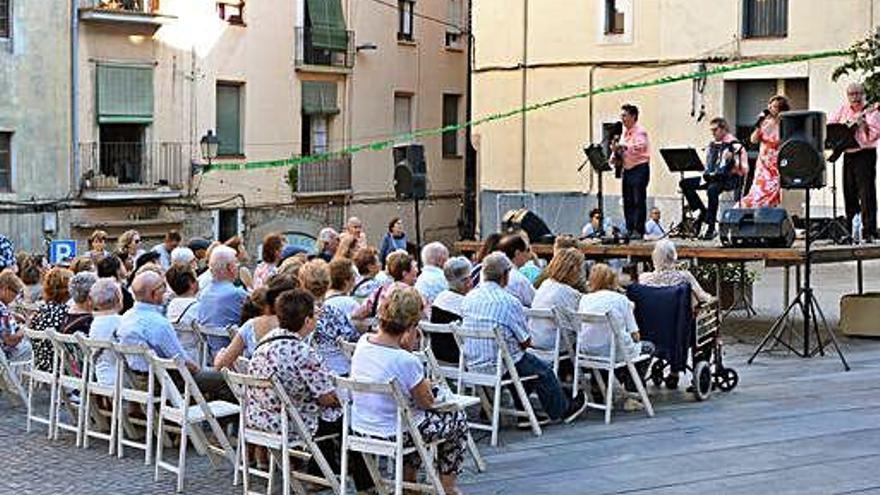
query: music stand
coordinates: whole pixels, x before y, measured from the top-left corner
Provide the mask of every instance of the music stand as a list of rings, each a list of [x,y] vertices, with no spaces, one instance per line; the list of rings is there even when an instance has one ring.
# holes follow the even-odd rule
[[[680,179],[683,180],[685,172],[703,172],[705,168],[700,157],[694,148],[686,147],[688,148],[666,148],[660,149],[660,153],[670,172],[677,173],[680,175]],[[681,219],[678,225],[674,226],[670,231],[670,236],[675,234],[684,237],[688,237],[695,236],[697,233],[691,231],[686,213],[684,193],[682,191],[680,200],[681,202]]]
[[[597,207],[600,213],[601,220],[598,234],[600,237],[604,235],[604,222],[605,218],[604,211],[603,174],[612,170],[607,157],[604,146],[600,144],[591,144],[584,148],[584,152],[589,162],[591,167],[598,174]]]
[[[817,234],[816,238],[820,238],[827,233],[836,244],[848,244],[851,240],[849,226],[842,223],[837,215],[837,186],[836,163],[845,150],[860,147],[855,137],[855,128],[841,123],[832,123],[827,125],[826,132],[825,149],[833,151],[827,159],[831,164],[832,174],[831,190],[832,194],[832,220]]]

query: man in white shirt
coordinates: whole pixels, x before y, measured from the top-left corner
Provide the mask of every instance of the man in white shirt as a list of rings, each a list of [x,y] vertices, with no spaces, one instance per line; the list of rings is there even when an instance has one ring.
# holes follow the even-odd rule
[[[443,267],[448,259],[449,255],[448,249],[440,242],[432,242],[423,247],[421,253],[421,258],[423,265],[422,270],[415,283],[415,288],[419,291],[429,304],[432,304],[435,298],[442,292],[448,288],[448,283],[444,274]]]
[[[656,240],[664,237],[666,233],[660,222],[661,222],[661,212],[659,208],[655,207],[651,209],[649,218],[645,225],[645,240]]]
[[[524,235],[518,234],[511,234],[504,237],[498,244],[497,249],[505,254],[509,260],[514,264],[515,269],[511,271],[506,289],[509,292],[517,298],[524,307],[531,307],[535,292],[534,288],[528,278],[519,271],[520,266],[521,267],[532,258],[529,244]]]
[[[163,243],[157,245],[152,248],[152,252],[157,252],[160,256],[160,262],[163,270],[167,270],[171,264],[171,252],[180,245],[182,239],[180,233],[175,230],[170,230],[165,235]]]

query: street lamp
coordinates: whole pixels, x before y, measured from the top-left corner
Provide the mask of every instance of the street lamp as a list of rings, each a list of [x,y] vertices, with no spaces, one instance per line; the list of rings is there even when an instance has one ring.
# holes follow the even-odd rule
[[[205,135],[201,138],[200,143],[201,155],[203,160],[207,161],[209,167],[211,166],[212,162],[218,155],[218,150],[220,142],[212,130],[209,129]]]

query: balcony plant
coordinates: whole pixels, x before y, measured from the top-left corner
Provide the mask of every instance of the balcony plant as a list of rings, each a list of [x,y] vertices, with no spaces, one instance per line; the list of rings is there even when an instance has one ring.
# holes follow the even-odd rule
[[[866,98],[869,103],[875,104],[880,103],[880,70],[880,27],[872,35],[853,44],[850,49],[849,60],[836,68],[832,74],[832,80],[836,81],[844,75],[848,76],[863,77],[862,83],[866,93]]]

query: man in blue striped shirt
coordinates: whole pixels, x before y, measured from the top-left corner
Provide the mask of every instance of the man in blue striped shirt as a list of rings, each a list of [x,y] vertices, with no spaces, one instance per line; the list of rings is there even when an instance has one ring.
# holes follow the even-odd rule
[[[494,252],[482,260],[481,284],[466,295],[462,303],[461,310],[464,328],[491,331],[496,328],[500,329],[508,351],[520,376],[537,376],[536,380],[525,382],[526,390],[535,389],[544,410],[553,421],[563,419],[567,422],[573,420],[586,408],[586,402],[583,394],[570,401],[565,395],[551,365],[524,351],[532,344],[523,306],[512,294],[505,290],[511,270],[515,270],[514,266],[504,253]],[[483,339],[465,339],[464,348],[468,368],[490,367],[495,365],[498,349],[495,341]]]

